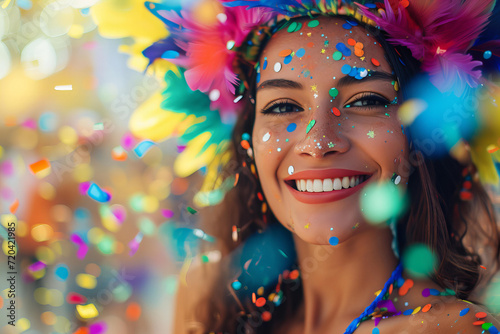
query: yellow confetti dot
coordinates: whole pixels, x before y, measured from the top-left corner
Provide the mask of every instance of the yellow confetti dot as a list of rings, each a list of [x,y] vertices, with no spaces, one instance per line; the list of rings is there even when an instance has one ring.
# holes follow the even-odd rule
[[[77,142],[78,138],[78,136],[76,132],[72,127],[68,126],[64,126],[59,129],[58,134],[59,138],[61,142],[67,145],[73,145]]]
[[[309,223],[305,225],[304,228],[309,229],[310,225],[310,223]]]
[[[373,130],[370,130],[367,134],[368,137],[373,139],[375,136],[375,134]]]
[[[97,317],[99,314],[94,304],[89,304],[87,305],[76,305],[76,310],[79,316],[84,319],[89,319]]]
[[[21,318],[16,322],[16,326],[17,328],[19,333],[23,332],[27,330],[31,327],[31,325],[30,321],[26,318]]]
[[[413,310],[412,315],[417,314],[421,309],[421,307],[419,306]]]
[[[54,232],[51,226],[47,224],[38,224],[33,227],[31,231],[31,235],[33,239],[37,242],[43,242],[48,240],[52,238]]]
[[[88,274],[84,274],[82,273],[77,275],[75,279],[78,286],[79,286],[85,289],[93,289],[97,285],[97,281],[95,276]]]
[[[83,26],[78,24],[75,24],[71,26],[69,32],[68,30],[68,35],[73,38],[78,39],[82,37],[84,32],[84,28]]]

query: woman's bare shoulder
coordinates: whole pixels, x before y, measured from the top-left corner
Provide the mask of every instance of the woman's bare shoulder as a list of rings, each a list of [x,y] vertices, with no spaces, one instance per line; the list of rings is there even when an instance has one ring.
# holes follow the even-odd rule
[[[448,296],[436,298],[429,303],[432,306],[426,308],[424,313],[421,307],[416,314],[410,315],[402,315],[388,318],[381,321],[379,325],[380,329],[380,333],[388,332],[405,334],[422,333],[443,333],[447,334],[468,333],[499,333],[500,327],[500,322],[490,313],[485,308],[475,304]]]

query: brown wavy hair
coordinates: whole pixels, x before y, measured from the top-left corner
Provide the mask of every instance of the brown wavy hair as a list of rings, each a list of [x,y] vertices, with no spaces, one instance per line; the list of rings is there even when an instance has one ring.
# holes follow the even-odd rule
[[[448,155],[431,161],[413,147],[408,164],[410,204],[406,214],[398,220],[397,231],[400,251],[414,243],[425,243],[437,254],[439,265],[431,279],[444,289],[452,289],[459,299],[474,298],[473,291],[479,287],[480,282],[485,283],[489,277],[483,277],[481,265],[486,266],[489,273],[495,273],[500,252],[499,237],[493,204],[485,189],[478,179],[476,167],[470,162],[464,165]],[[247,239],[270,224],[279,224],[270,209],[262,215],[262,202],[257,195],[262,192],[257,175],[250,170],[256,167],[240,144],[244,133],[252,134],[255,111],[254,104],[255,74],[249,84],[249,91],[244,98],[247,103],[235,126],[229,150],[232,158],[221,174],[222,180],[237,173],[239,177],[237,186],[230,190],[219,205],[201,210],[200,228],[217,239],[216,244],[203,244],[204,252],[215,247],[222,252],[223,260],[213,264],[203,264],[201,269],[204,282],[210,292],[198,298],[193,316],[197,321],[197,330],[203,323],[203,332],[244,333],[272,333],[293,315],[303,298],[299,281],[283,280],[281,287],[283,294],[283,304],[273,310],[272,321],[263,322],[260,316],[262,309],[257,308],[250,300],[237,300],[229,287],[238,270],[236,264],[242,253],[238,251]],[[406,90],[411,80],[420,73],[420,63],[412,57],[407,48],[388,44],[384,33],[360,22],[380,43],[385,51],[386,57],[399,81],[403,96],[407,96]],[[464,167],[472,175],[471,186],[472,199],[468,201],[461,200],[460,193],[462,188]],[[236,242],[232,240],[232,225],[237,225],[240,231]]]

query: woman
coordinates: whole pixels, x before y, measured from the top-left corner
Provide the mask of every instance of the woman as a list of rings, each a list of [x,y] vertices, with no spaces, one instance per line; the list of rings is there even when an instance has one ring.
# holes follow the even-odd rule
[[[425,157],[415,146],[398,112],[402,102],[408,100],[410,82],[424,67],[431,68],[425,54],[423,64],[415,59],[412,46],[386,42],[392,37],[363,23],[379,19],[362,5],[364,18],[342,15],[352,13],[355,5],[347,3],[332,7],[320,16],[301,15],[300,7],[288,8],[293,19],[265,26],[269,12],[263,11],[256,24],[236,38],[227,47],[247,56],[230,59],[237,69],[246,89],[242,102],[244,107],[233,132],[231,151],[233,164],[226,164],[225,175],[238,173],[237,184],[218,206],[207,209],[202,216],[202,230],[216,238],[215,244],[203,244],[207,250],[220,249],[223,261],[192,267],[187,275],[187,284],[179,286],[175,333],[216,332],[243,333],[463,333],[499,332],[500,323],[481,307],[466,301],[481,280],[481,261],[489,261],[495,268],[499,252],[498,235],[492,203],[478,179],[475,163],[463,160],[459,162],[448,154],[435,158]],[[177,43],[166,48],[184,55],[177,61],[189,70],[183,74],[191,89],[205,91],[220,111],[226,110],[224,90],[213,91],[218,79],[193,79],[197,56],[204,54],[194,41],[192,49],[179,42],[182,33],[195,34],[196,26],[162,14],[172,26],[180,23],[186,30],[172,33]],[[386,185],[396,194],[407,193],[408,210],[398,209],[379,221],[364,211],[379,212],[362,201],[378,185]],[[401,264],[400,256],[417,244],[425,247],[437,262],[428,272],[416,274]],[[226,2],[226,6],[267,6],[260,1]],[[390,2],[386,1],[383,19],[395,14]],[[302,2],[305,9],[325,7],[325,3]],[[475,19],[491,10],[491,6],[477,7]],[[479,256],[479,245],[486,243],[488,251]],[[228,15],[220,20],[223,24],[237,16]],[[399,15],[409,6],[398,3]],[[437,70],[428,70],[434,83]],[[284,7],[268,4],[276,10]],[[416,1],[412,10],[420,9]],[[235,171],[234,165],[245,167]]]

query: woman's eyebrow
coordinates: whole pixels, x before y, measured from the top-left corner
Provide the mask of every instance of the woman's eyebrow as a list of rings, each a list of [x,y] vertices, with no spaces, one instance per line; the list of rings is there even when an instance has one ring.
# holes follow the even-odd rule
[[[262,83],[257,87],[257,91],[262,90],[260,89],[277,88],[300,89],[303,89],[303,85],[297,82],[289,80],[283,79],[274,79],[270,80],[267,80]]]
[[[370,71],[368,76],[365,77],[361,79],[357,79],[354,77],[347,75],[341,78],[336,86],[340,87],[338,88],[354,84],[363,83],[367,82],[368,81],[380,80],[385,81],[395,81],[397,78],[393,75],[386,72],[380,71]]]

